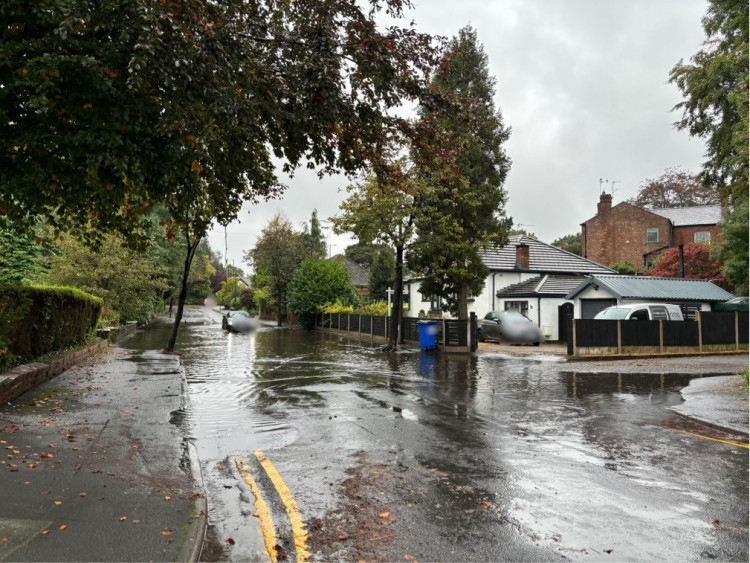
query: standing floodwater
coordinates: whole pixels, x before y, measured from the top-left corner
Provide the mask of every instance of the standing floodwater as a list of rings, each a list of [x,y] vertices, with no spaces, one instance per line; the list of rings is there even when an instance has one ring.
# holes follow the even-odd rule
[[[681,402],[679,391],[693,376],[674,374],[573,373],[559,357],[426,354],[413,349],[391,355],[357,341],[321,333],[263,327],[253,334],[227,334],[216,324],[186,327],[179,345],[189,387],[190,407],[173,417],[195,443],[203,468],[215,538],[227,550],[214,557],[241,560],[257,556],[248,547],[256,544],[253,500],[234,468],[236,457],[252,458],[255,449],[264,451],[286,481],[308,526],[312,551],[322,558],[404,560],[405,555],[421,560],[532,560],[561,558],[682,561],[709,558],[748,560],[748,450],[730,443],[696,437],[668,408]],[[132,347],[159,348],[166,339],[166,328],[158,326],[127,342]],[[279,523],[278,542],[288,551],[294,548],[288,524]]]

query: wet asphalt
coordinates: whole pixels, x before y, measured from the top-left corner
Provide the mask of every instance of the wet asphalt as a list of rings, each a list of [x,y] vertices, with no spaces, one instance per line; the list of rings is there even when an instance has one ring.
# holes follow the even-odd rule
[[[514,357],[503,354],[456,355],[420,353],[417,349],[387,354],[368,344],[334,335],[265,327],[252,334],[227,334],[208,316],[198,324],[187,325],[179,340],[191,404],[173,414],[172,422],[194,442],[201,462],[208,500],[211,543],[204,552],[204,560],[266,560],[254,500],[235,469],[237,455],[253,461],[253,450],[264,450],[289,486],[310,532],[310,548],[316,559],[539,561],[565,558],[579,560],[748,560],[748,451],[722,434],[705,435],[669,409],[683,402],[679,391],[702,373],[675,368],[589,372],[557,356]],[[291,527],[280,502],[256,462],[253,467],[276,520],[279,547],[293,559],[295,554]],[[155,327],[126,341],[133,350],[159,348],[169,327]]]

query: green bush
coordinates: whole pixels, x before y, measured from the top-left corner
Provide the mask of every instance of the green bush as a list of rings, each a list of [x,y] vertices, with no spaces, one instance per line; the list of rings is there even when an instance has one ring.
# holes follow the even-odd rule
[[[102,308],[103,302],[98,298],[73,288],[61,287],[0,285],[0,371],[4,371],[17,364],[27,362],[45,354],[66,349],[86,342],[92,330],[96,327]]]
[[[321,311],[321,307],[329,303],[340,301],[343,307],[354,305],[358,300],[359,295],[351,283],[349,272],[346,267],[337,262],[312,259],[306,259],[296,271],[289,287],[288,304],[290,312],[297,315],[301,325],[310,329],[314,324],[316,315]]]

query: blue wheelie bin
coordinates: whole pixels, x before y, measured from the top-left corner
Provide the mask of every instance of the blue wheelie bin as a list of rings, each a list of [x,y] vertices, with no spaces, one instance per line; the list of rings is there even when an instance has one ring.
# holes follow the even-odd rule
[[[437,350],[437,343],[438,323],[434,320],[421,320],[419,323],[420,350]]]

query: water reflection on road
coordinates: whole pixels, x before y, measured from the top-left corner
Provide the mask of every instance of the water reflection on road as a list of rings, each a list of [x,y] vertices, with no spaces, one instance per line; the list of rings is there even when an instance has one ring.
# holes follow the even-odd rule
[[[378,556],[403,560],[404,552],[425,559],[528,559],[566,557],[606,558],[610,548],[614,559],[692,560],[707,557],[747,560],[747,452],[669,430],[682,423],[667,408],[682,401],[679,392],[691,375],[574,374],[556,357],[517,358],[419,353],[415,350],[388,355],[368,345],[331,335],[267,328],[250,335],[229,335],[214,325],[188,327],[181,345],[192,405],[179,419],[194,440],[204,465],[217,533],[243,539],[242,523],[252,512],[228,496],[233,477],[225,466],[227,457],[260,449],[267,450],[293,491],[306,519],[321,518],[343,502],[337,488],[355,461],[351,454],[363,451],[381,461],[390,455],[404,468],[439,472],[450,486],[421,491],[418,504],[406,469],[399,485],[386,493],[390,503],[411,507],[401,515],[397,536]],[[156,328],[128,344],[157,348],[163,341],[165,328]],[[490,505],[497,508],[492,514],[473,510]],[[239,551],[226,557],[246,558]]]

